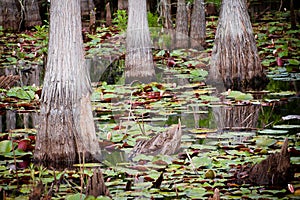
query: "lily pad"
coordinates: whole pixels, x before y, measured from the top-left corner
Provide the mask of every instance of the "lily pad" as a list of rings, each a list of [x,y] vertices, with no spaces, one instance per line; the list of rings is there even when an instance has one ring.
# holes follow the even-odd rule
[[[0,151],[1,155],[3,153],[7,153],[11,151],[12,151],[12,142],[9,140],[3,140],[5,141],[1,141],[0,144]]]
[[[296,129],[300,128],[300,125],[292,125],[288,124],[284,124],[282,125],[274,125],[273,128],[280,129]]]
[[[268,135],[284,135],[288,133],[288,132],[287,130],[283,130],[269,129],[262,129],[264,130],[259,130],[258,132],[259,134]]]

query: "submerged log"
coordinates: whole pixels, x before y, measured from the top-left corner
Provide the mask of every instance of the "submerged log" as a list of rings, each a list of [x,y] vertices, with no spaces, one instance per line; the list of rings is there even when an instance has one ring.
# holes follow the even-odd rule
[[[142,140],[138,141],[130,153],[128,157],[131,159],[137,155],[139,154],[154,155],[162,154],[166,155],[170,155],[175,153],[179,150],[181,143],[182,132],[180,118],[179,121],[177,125],[171,126],[171,128],[166,131],[162,133],[160,133],[148,140]]]
[[[264,160],[257,164],[253,165],[250,169],[243,170],[238,174],[244,182],[259,185],[268,185],[277,186],[286,185],[293,177],[293,173],[291,168],[290,159],[290,155],[288,151],[288,139],[285,139],[282,147],[280,152],[278,152],[271,154]]]
[[[0,88],[6,89],[10,89],[18,80],[19,82],[20,76],[18,75],[3,75],[1,76],[0,77]]]

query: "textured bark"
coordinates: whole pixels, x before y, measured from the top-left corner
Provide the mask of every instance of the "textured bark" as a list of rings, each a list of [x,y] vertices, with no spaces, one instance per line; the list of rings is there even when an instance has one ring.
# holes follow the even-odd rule
[[[96,19],[95,6],[93,0],[80,0],[81,14],[82,24],[82,28],[91,33],[95,32],[96,26]]]
[[[180,148],[181,144],[182,132],[180,118],[179,121],[177,125],[175,125],[171,126],[168,130],[162,133],[160,133],[148,140],[144,139],[137,142],[131,152],[129,153],[128,158],[131,159],[138,155],[138,154],[155,155],[161,154],[166,155],[171,155],[177,153]]]
[[[110,5],[109,1],[106,5],[106,24],[107,26],[111,26],[112,24],[112,18],[110,6]]]
[[[118,10],[127,10],[129,5],[127,4],[129,4],[128,1],[129,0],[118,0]]]
[[[99,167],[98,169],[94,169],[93,175],[90,178],[89,176],[86,194],[86,196],[93,195],[91,196],[97,197],[101,195],[108,196],[110,196],[110,193],[108,189],[105,184],[103,176]]]
[[[80,0],[67,0],[63,1],[57,0],[51,0],[50,19],[50,30],[47,66],[41,100],[40,121],[37,137],[34,158],[38,162],[42,162],[47,165],[62,165],[59,167],[66,165],[71,165],[78,161],[80,155],[88,161],[91,160],[99,159],[100,155],[100,151],[98,141],[96,137],[91,105],[90,99],[91,89],[87,68],[85,65],[82,36],[81,31],[80,4]]]
[[[293,179],[293,174],[290,162],[290,154],[288,151],[288,139],[286,138],[284,142],[280,152],[270,154],[267,158],[259,163],[254,165],[249,169],[242,170],[239,174],[239,177],[241,177],[240,181],[253,184],[260,185],[284,186]]]
[[[0,26],[1,26],[6,30],[10,30],[15,31],[19,29],[20,23],[20,17],[18,9],[16,3],[16,1],[12,0],[0,0]]]
[[[224,0],[222,4],[215,40],[215,44],[213,48],[210,66],[210,78],[211,82],[218,82],[222,79],[226,89],[230,88],[239,90],[252,89],[262,89],[264,86],[265,78],[261,64],[259,59],[255,40],[249,16],[247,12],[245,0]]]
[[[3,75],[1,76],[0,77],[0,88],[3,89],[1,88],[6,89],[10,89],[18,80],[19,82],[20,76],[18,75]]]
[[[39,10],[38,1],[36,0],[25,0],[24,3],[21,7],[22,10],[22,6],[24,7],[24,12],[25,28],[28,28],[33,27],[37,25],[42,25],[42,22]]]
[[[164,27],[164,28],[168,29],[172,29],[173,27],[173,25],[171,15],[171,0],[160,0],[159,7],[160,11],[159,11],[160,13],[160,17],[163,23],[162,23]]]
[[[155,81],[155,73],[153,60],[151,39],[150,38],[150,34],[148,24],[146,8],[146,0],[129,0],[129,9],[128,24],[127,31],[126,44],[125,67],[125,82],[130,83],[136,80],[145,83]]]
[[[235,105],[233,106],[227,106],[217,107],[213,108],[213,112],[217,125],[218,128],[222,130],[224,129],[235,130],[242,130],[253,129],[257,127],[258,120],[260,108],[260,106],[254,105]]]
[[[205,9],[204,0],[195,0],[194,3],[191,20],[191,27],[190,36],[192,40],[191,43],[191,47],[194,48],[199,49],[203,49],[203,46],[205,46],[206,28],[205,13]]]
[[[188,33],[188,21],[187,10],[185,2],[185,0],[178,0],[177,6],[176,21],[176,47],[179,48],[187,48],[189,43],[188,40],[189,40]]]

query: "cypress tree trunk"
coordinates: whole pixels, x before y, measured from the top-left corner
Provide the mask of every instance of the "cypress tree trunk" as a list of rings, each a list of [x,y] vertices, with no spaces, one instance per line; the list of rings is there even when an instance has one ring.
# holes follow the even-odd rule
[[[19,29],[20,23],[20,15],[15,1],[13,0],[0,0],[0,26],[1,26],[6,30],[10,30],[15,31]]]
[[[50,31],[47,66],[41,100],[40,117],[40,125],[38,131],[35,149],[34,159],[38,162],[42,162],[47,166],[60,166],[71,165],[83,158],[90,160],[99,159],[100,156],[98,140],[96,137],[91,105],[90,99],[91,89],[87,68],[85,63],[81,30],[80,0],[51,0],[50,21]]]
[[[24,15],[25,23],[25,28],[28,28],[33,27],[37,25],[42,25],[41,17],[40,15],[39,8],[37,0],[25,0],[23,5],[25,9]]]
[[[125,82],[126,84],[130,83],[135,80],[146,83],[150,82],[155,81],[155,73],[153,59],[152,50],[152,46],[150,38],[150,34],[148,24],[146,9],[146,0],[129,0],[129,11],[127,32],[126,45],[125,65]]]
[[[176,47],[179,48],[187,48],[188,46],[188,38],[189,40],[188,33],[188,21],[187,10],[185,2],[185,0],[178,0],[177,5],[176,24]]]
[[[261,64],[259,59],[255,40],[249,16],[246,7],[245,0],[224,0],[222,4],[215,40],[215,44],[213,48],[210,66],[210,80],[213,82],[218,82],[218,80],[222,80],[225,85],[226,89],[230,88],[239,90],[252,89],[259,89],[264,88],[265,78]]]
[[[203,46],[205,46],[206,28],[205,13],[205,9],[204,0],[195,0],[194,3],[191,20],[191,27],[190,36],[192,40],[191,43],[191,47],[194,48],[199,49],[203,49]]]

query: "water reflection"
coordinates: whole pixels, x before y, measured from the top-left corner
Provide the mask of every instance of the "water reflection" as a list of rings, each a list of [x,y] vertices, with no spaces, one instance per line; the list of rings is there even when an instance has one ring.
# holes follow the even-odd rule
[[[217,126],[219,130],[249,130],[257,128],[260,109],[260,105],[252,105],[248,104],[250,105],[243,105],[225,106],[213,107],[212,110]]]

